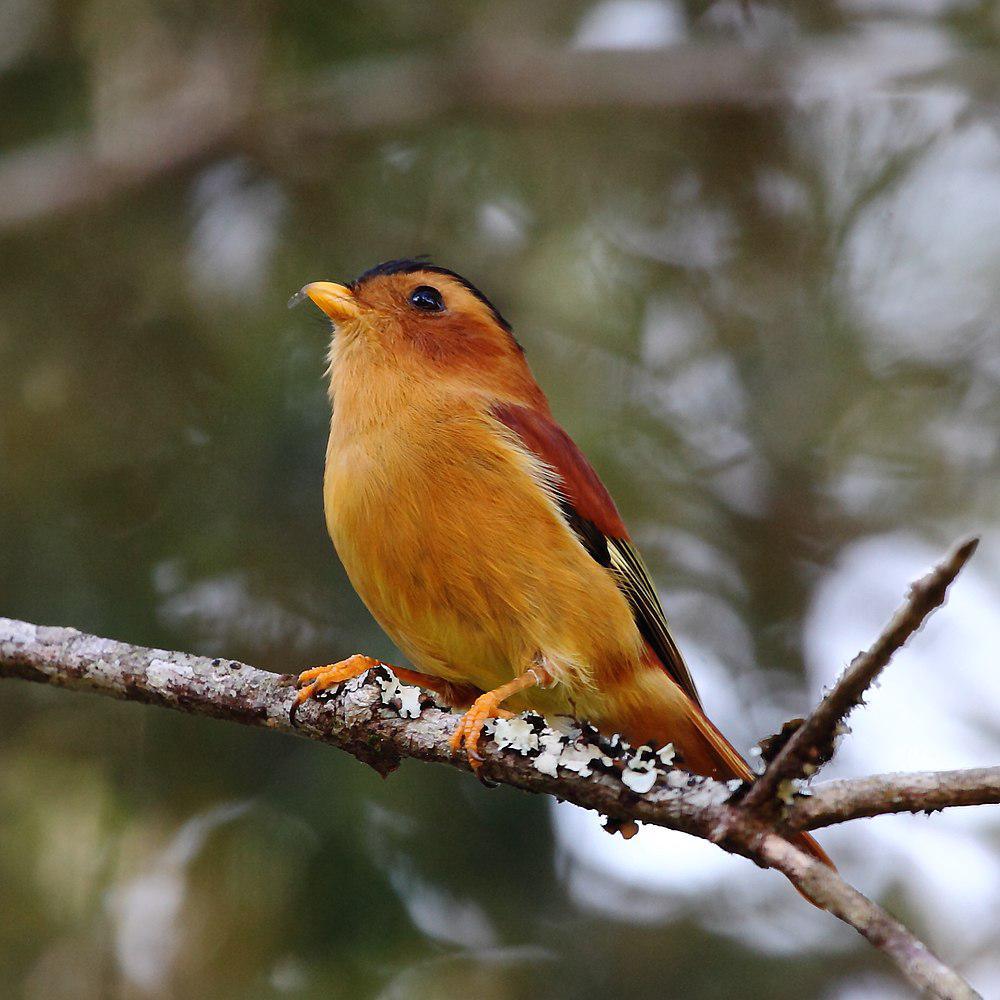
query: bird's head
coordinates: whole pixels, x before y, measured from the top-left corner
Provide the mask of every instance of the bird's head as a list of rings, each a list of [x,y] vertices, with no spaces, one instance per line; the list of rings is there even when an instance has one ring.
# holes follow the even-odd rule
[[[351,344],[351,355],[383,359],[410,371],[416,365],[433,376],[474,376],[478,382],[501,377],[506,381],[526,369],[521,348],[513,336],[509,324],[481,291],[454,271],[419,260],[395,260],[376,265],[348,284],[319,281],[306,285],[296,298],[308,297],[334,322],[334,359]]]

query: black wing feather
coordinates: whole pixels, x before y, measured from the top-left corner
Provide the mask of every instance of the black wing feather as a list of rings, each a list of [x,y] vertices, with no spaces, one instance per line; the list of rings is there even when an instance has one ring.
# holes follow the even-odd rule
[[[564,496],[559,496],[559,505],[569,525],[592,558],[612,573],[619,588],[627,599],[641,634],[652,648],[670,675],[698,706],[702,707],[701,699],[690,671],[669,630],[665,615],[648,570],[639,552],[630,540],[606,536],[593,522],[583,517]]]

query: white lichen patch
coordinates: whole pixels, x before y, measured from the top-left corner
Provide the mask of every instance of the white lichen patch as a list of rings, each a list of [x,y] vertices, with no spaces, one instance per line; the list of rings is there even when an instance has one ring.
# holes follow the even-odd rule
[[[539,749],[539,739],[535,729],[525,717],[518,716],[511,719],[497,718],[488,721],[485,728],[492,734],[492,738],[499,748],[513,750],[523,756]]]
[[[576,720],[569,716],[554,716],[546,728],[551,734],[568,739],[575,739],[579,737],[581,733],[581,729]]]
[[[560,751],[545,750],[535,759],[534,766],[540,773],[553,777],[557,777]]]
[[[401,717],[408,718],[415,718],[419,717],[421,709],[420,703],[421,693],[420,688],[409,685],[400,685],[400,698],[401,702],[400,713]]]
[[[582,737],[581,727],[568,717],[555,717],[550,725],[537,713],[528,712],[510,719],[497,718],[487,721],[485,729],[499,748],[512,750],[523,756],[532,758],[533,767],[541,773],[553,777],[557,777],[559,768],[587,777],[593,774],[593,764],[598,763],[610,769],[614,763],[601,749]]]
[[[619,736],[607,736],[588,723],[579,723],[570,717],[557,716],[548,721],[538,714],[529,712],[511,719],[494,719],[486,723],[485,729],[500,750],[509,749],[531,759],[534,769],[547,776],[558,777],[560,770],[577,774],[585,779],[597,772],[617,778],[635,794],[646,794],[656,785],[658,778],[664,775],[672,788],[686,788],[688,775],[671,770],[677,756],[672,742],[656,750],[647,744],[634,749]]]
[[[623,771],[621,777],[622,782],[635,793],[644,794],[651,790],[656,781],[657,775],[655,768],[651,767],[647,769],[638,769],[631,767],[626,767]]]
[[[593,774],[592,763],[606,759],[610,765],[610,759],[606,758],[598,748],[581,741],[576,741],[563,748],[558,760],[558,765],[566,770],[576,772],[582,777],[588,777]]]
[[[149,683],[156,687],[164,686],[180,678],[189,679],[194,675],[190,666],[182,662],[174,662],[161,658],[153,658],[149,663],[146,672]]]
[[[377,671],[374,676],[381,690],[380,701],[386,705],[392,705],[398,698],[399,704],[399,715],[403,718],[418,718],[420,714],[420,708],[421,688],[410,685],[404,685],[392,674],[387,671]]]
[[[696,778],[686,783],[687,787],[685,797],[687,802],[694,808],[708,808],[722,804],[727,800],[730,794],[722,783],[713,782],[709,779]]]
[[[652,789],[656,781],[658,774],[656,766],[656,758],[650,746],[644,745],[635,750],[627,760],[627,764],[621,775],[622,782],[635,793],[644,794]]]
[[[0,642],[19,644],[32,644],[36,642],[39,629],[36,625],[22,621],[4,618],[0,618]]]
[[[559,763],[569,732],[568,728],[561,731],[553,727],[545,727],[538,736],[541,751],[534,763],[535,768],[542,773],[553,777],[557,776]]]
[[[390,674],[379,671],[375,675],[376,681],[381,690],[381,702],[384,704],[390,704],[393,698],[398,696],[401,685],[397,678]]]

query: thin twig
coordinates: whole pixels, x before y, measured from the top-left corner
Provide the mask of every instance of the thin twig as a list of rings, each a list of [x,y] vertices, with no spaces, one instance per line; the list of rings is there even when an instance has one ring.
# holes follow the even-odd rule
[[[856,657],[828,693],[796,731],[743,798],[743,808],[764,818],[774,817],[781,808],[779,795],[786,783],[811,775],[819,764],[832,756],[834,743],[840,725],[861,701],[862,696],[888,663],[892,656],[923,623],[932,612],[944,602],[948,588],[978,546],[978,539],[972,538],[958,545],[945,559],[911,587],[908,597],[870,648]]]
[[[811,900],[853,927],[875,947],[889,956],[906,975],[915,986],[928,995],[949,1000],[973,1000],[980,995],[956,972],[942,962],[906,928],[880,907],[847,883],[834,871],[810,857],[776,834],[768,833],[763,837],[759,847],[761,857],[769,866],[781,871]]]
[[[930,812],[952,807],[1000,803],[1000,766],[956,770],[890,773],[861,778],[830,781],[811,787],[809,795],[797,798],[781,826],[788,830],[813,830],[855,819],[899,812]]]

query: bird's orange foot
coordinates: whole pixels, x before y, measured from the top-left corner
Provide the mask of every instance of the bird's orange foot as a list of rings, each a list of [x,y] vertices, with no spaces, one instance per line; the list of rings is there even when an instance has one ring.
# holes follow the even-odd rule
[[[460,721],[450,741],[450,750],[455,753],[464,748],[473,771],[477,773],[482,763],[482,758],[477,750],[485,722],[491,718],[511,718],[515,714],[500,708],[502,702],[513,695],[529,687],[550,682],[548,672],[538,667],[533,667],[512,681],[480,696],[476,699]]]
[[[464,747],[473,770],[477,772],[483,760],[478,751],[478,746],[486,720],[493,718],[512,718],[515,714],[499,707],[500,699],[491,691],[480,696],[464,714],[450,740],[450,749],[454,754]]]
[[[296,685],[300,687],[290,711],[290,721],[294,721],[298,709],[304,702],[329,688],[361,674],[371,668],[379,665],[380,661],[361,654],[355,654],[350,657],[337,663],[315,667],[302,672],[298,677]]]

